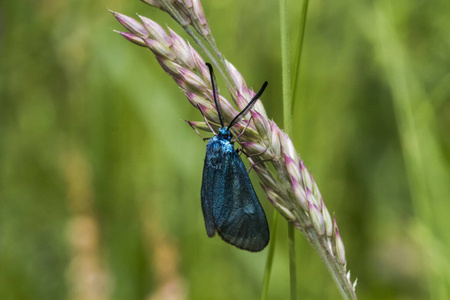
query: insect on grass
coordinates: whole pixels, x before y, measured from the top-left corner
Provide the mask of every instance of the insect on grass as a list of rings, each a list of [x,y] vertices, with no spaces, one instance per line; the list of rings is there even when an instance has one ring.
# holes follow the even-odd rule
[[[210,64],[206,63],[210,72],[213,95],[221,126],[218,133],[207,143],[204,165],[201,192],[202,209],[207,233],[209,237],[213,237],[216,232],[225,241],[241,249],[256,252],[263,250],[268,244],[270,235],[265,213],[256,195],[244,164],[238,152],[234,147],[233,135],[230,130],[243,117],[251,110],[267,86],[266,81],[260,90],[240,113],[234,117],[228,126],[224,126],[222,117],[218,103],[217,89],[213,69]]]

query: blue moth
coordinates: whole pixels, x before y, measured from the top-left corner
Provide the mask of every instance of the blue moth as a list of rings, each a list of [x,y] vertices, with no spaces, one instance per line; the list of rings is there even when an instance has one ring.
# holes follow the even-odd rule
[[[234,117],[228,126],[224,126],[218,103],[217,89],[212,66],[207,62],[210,73],[214,99],[220,122],[221,127],[219,131],[207,144],[205,157],[201,190],[201,204],[207,233],[209,237],[213,237],[216,232],[224,241],[242,249],[254,252],[262,251],[268,244],[270,235],[265,213],[257,197],[244,164],[238,152],[234,147],[233,135],[230,130],[243,117],[248,113],[262,94],[267,85],[266,81],[260,90],[240,113]]]

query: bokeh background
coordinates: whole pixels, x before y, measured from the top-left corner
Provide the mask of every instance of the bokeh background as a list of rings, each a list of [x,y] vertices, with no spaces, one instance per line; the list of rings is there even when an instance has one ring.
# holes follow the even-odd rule
[[[181,29],[165,14],[138,1],[101,0],[33,1],[0,1],[0,299],[175,299],[259,299],[267,251],[256,254],[244,252],[224,243],[219,238],[207,239],[200,206],[200,190],[205,144],[183,120],[202,120],[200,116],[157,63],[149,50],[133,45],[111,30],[122,29],[106,8],[134,16],[136,12],[169,26],[185,37]],[[293,140],[308,168],[314,175],[329,210],[336,213],[353,279],[358,276],[357,293],[360,299],[450,299],[450,134],[450,2],[446,0],[349,1],[310,2],[297,99],[294,112],[295,132]],[[254,1],[227,0],[202,2],[217,43],[222,52],[241,72],[249,85],[257,89],[265,79],[270,83],[262,100],[269,114],[281,127],[282,119],[279,20],[277,1]],[[299,232],[297,236],[298,288],[301,299],[339,299],[339,294],[323,264]],[[288,299],[289,289],[286,223],[282,218],[278,228],[276,252],[269,296],[273,299]],[[292,49],[295,54],[301,1],[289,1]],[[273,209],[259,188],[257,192],[270,221]],[[219,80],[224,96],[228,98],[223,82]],[[257,187],[255,174],[250,176]]]

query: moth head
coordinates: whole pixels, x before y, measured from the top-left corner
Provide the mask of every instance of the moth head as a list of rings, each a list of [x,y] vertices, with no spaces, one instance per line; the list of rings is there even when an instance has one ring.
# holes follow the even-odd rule
[[[223,138],[229,140],[231,140],[233,135],[232,134],[230,130],[229,131],[228,127],[223,127],[219,129],[219,135]]]

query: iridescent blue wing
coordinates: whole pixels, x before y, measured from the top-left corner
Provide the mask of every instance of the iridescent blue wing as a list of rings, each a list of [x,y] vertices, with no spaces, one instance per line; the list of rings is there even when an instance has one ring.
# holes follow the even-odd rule
[[[222,167],[220,173],[216,173],[213,179],[213,192],[215,196],[215,200],[212,204],[212,211],[215,229],[224,241],[234,245],[239,248],[254,252],[262,251],[267,245],[270,237],[268,225],[264,211],[257,197],[252,185],[245,166],[237,152],[233,151],[232,153],[227,153],[222,159]]]
[[[214,140],[210,140],[207,146],[206,155],[204,164],[202,181],[201,192],[201,202],[207,235],[212,238],[215,234],[216,228],[214,223],[213,210],[214,193],[214,183],[217,171],[217,169],[212,163],[213,158],[218,155],[216,147],[210,147]]]

